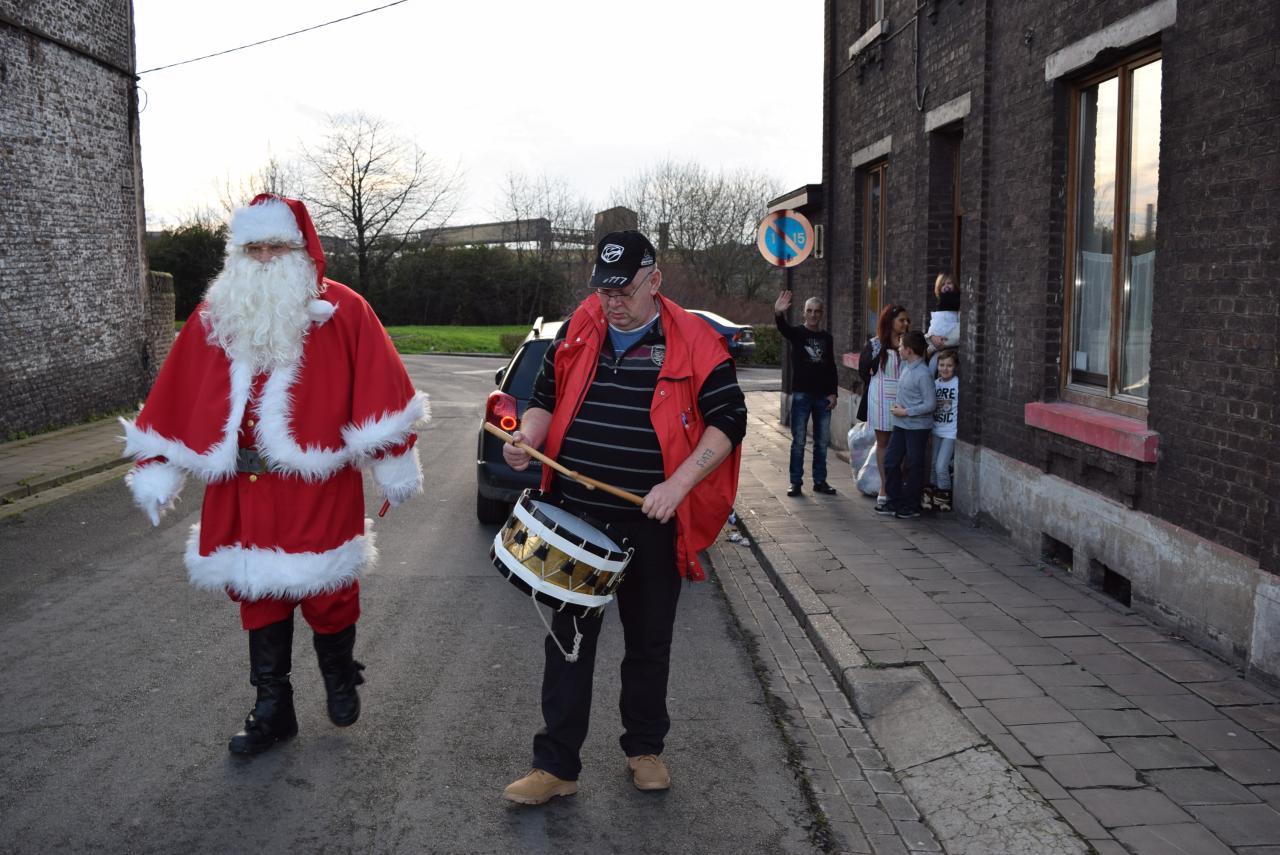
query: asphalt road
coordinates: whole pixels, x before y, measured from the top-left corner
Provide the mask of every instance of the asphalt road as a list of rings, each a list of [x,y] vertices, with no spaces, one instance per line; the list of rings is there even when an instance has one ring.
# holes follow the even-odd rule
[[[474,447],[481,405],[500,360],[414,356],[406,359],[417,384],[431,393],[434,420],[420,439],[427,495],[392,511],[378,525],[379,565],[365,582],[357,655],[367,666],[361,721],[342,731],[329,724],[306,625],[299,619],[293,660],[300,737],[256,759],[231,757],[224,746],[251,705],[246,643],[233,603],[188,586],[180,559],[188,527],[199,518],[200,486],[190,482],[180,508],[152,530],[117,480],[0,524],[0,852],[405,852],[796,853],[813,851],[806,832],[811,818],[747,657],[714,584],[687,587],[682,595],[669,704],[674,722],[666,752],[676,784],[665,794],[642,794],[631,788],[616,740],[620,628],[611,614],[601,644],[593,725],[579,794],[537,809],[512,806],[498,798],[502,786],[528,769],[531,736],[541,722],[537,703],[543,630],[531,604],[488,564],[487,549],[495,530],[474,521]],[[747,373],[743,383],[776,383],[777,372]]]

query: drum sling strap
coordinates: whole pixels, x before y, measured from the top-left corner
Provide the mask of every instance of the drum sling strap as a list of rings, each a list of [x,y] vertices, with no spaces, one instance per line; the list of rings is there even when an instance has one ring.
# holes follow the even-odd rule
[[[583,637],[577,626],[576,616],[573,617],[574,637],[571,652],[566,652],[555,635],[550,624],[539,606],[536,597],[536,590],[531,588],[530,595],[536,611],[548,633],[568,663],[574,663],[578,662],[580,644]]]

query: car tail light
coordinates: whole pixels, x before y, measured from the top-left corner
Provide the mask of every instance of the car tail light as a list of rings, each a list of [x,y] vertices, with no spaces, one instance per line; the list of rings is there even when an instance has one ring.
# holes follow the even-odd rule
[[[741,331],[737,331],[733,336],[732,340],[736,343],[743,341],[743,335]]]
[[[513,396],[498,390],[493,390],[489,395],[486,402],[485,420],[508,432],[514,431],[519,426],[517,403]]]

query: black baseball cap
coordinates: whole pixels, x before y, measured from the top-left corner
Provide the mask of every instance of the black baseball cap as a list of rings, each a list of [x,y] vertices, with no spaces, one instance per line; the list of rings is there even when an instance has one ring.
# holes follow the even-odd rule
[[[616,289],[626,286],[641,268],[654,266],[656,262],[656,252],[650,241],[637,229],[607,233],[598,243],[595,263],[590,282],[591,288]]]

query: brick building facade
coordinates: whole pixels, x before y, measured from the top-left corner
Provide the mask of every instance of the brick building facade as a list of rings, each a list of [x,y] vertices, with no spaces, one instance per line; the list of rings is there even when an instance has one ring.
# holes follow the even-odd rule
[[[39,430],[129,406],[142,399],[172,335],[171,288],[169,318],[156,305],[163,302],[165,280],[147,280],[145,270],[132,7],[130,0],[53,0],[37,4],[0,0],[0,235],[0,439],[14,432]]]
[[[952,269],[961,283],[961,421],[956,463],[958,508],[1008,531],[1027,554],[1046,554],[1225,657],[1273,678],[1280,676],[1280,474],[1277,454],[1280,372],[1280,143],[1280,8],[1273,4],[1224,4],[1198,0],[1036,0],[1014,4],[961,0],[826,0],[823,199],[805,212],[824,228],[823,257],[797,284],[797,297],[824,296],[837,347],[848,352],[841,385],[858,389],[851,363],[878,308],[891,301],[908,307],[914,329],[927,327],[934,275]]]

